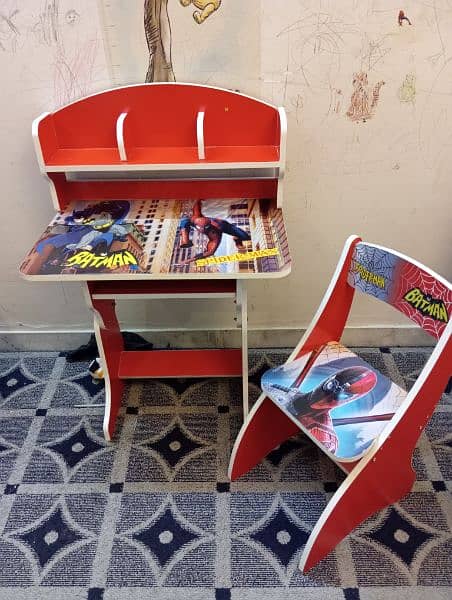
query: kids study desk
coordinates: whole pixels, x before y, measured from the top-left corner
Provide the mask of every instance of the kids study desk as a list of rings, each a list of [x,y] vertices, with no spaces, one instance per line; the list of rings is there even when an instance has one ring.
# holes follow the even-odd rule
[[[243,376],[243,411],[248,413],[247,302],[246,282],[253,279],[283,277],[290,272],[290,257],[282,212],[287,120],[283,109],[228,90],[198,85],[169,83],[126,86],[95,94],[38,117],[33,124],[33,136],[40,169],[48,181],[56,215],[19,267],[24,277],[32,280],[84,282],[87,302],[94,312],[94,329],[105,376],[104,436],[111,440],[121,400],[124,379],[141,378]],[[241,329],[241,349],[125,351],[115,309],[117,300],[148,299],[163,300],[178,298],[234,298],[237,324]]]

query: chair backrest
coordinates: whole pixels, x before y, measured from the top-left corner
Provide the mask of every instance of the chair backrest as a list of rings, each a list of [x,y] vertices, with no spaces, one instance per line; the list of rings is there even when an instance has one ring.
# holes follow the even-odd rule
[[[419,325],[422,329],[435,338],[439,339],[449,321],[452,309],[452,285],[442,277],[423,265],[402,254],[390,249],[369,243],[359,242],[355,246],[351,259],[347,280],[349,284],[356,289],[383,301],[393,306]]]

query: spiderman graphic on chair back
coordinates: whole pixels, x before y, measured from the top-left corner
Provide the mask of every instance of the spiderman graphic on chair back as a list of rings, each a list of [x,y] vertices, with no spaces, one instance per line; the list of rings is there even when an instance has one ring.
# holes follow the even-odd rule
[[[358,399],[371,391],[377,383],[377,375],[371,370],[362,366],[352,366],[336,372],[308,393],[301,392],[298,388],[305,373],[304,370],[289,389],[278,384],[271,384],[271,388],[285,392],[289,401],[286,407],[323,446],[334,454],[338,447],[338,438],[334,430],[332,419],[330,415],[330,410]]]
[[[214,217],[208,217],[203,214],[201,208],[201,200],[197,200],[194,204],[191,216],[184,216],[180,222],[180,248],[189,248],[194,245],[190,238],[190,231],[194,229],[203,234],[208,238],[207,249],[183,262],[188,263],[214,255],[220,244],[223,233],[232,236],[239,251],[244,250],[243,242],[251,240],[249,233],[232,223],[223,219]]]

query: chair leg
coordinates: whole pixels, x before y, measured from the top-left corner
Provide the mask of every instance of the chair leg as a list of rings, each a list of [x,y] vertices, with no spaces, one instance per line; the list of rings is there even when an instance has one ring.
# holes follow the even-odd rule
[[[336,545],[367,517],[404,497],[411,489],[416,477],[412,464],[412,458],[418,439],[430,418],[450,376],[450,367],[452,356],[452,340],[449,323],[449,333],[443,334],[417,381],[396,414],[367,455],[353,469],[327,506],[313,530],[301,558],[300,569],[304,572],[308,571],[332,550]]]
[[[121,405],[124,382],[118,377],[120,356],[124,348],[123,340],[115,312],[115,303],[113,300],[95,299],[91,299],[91,304],[94,314],[94,330],[104,373],[105,389],[105,407],[103,427],[104,435],[107,441],[111,440],[115,427],[116,418]]]
[[[229,474],[230,479],[234,480],[246,473],[259,463],[267,454],[288,438],[300,431],[296,424],[287,417],[269,398],[262,394],[252,409],[243,425],[235,442],[230,461]]]
[[[351,472],[332,498],[314,528],[306,545],[300,561],[299,567],[302,572],[306,573],[329,553],[358,525],[368,517],[403,498],[412,489],[416,476],[411,464],[411,455],[404,459],[400,456],[394,461],[394,449],[384,444],[380,449],[362,460]]]

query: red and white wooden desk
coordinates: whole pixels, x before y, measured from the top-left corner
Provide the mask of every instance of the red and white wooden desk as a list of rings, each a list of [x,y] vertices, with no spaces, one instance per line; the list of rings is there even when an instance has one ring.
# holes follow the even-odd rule
[[[112,438],[125,378],[161,377],[243,376],[243,414],[248,412],[247,307],[246,280],[281,277],[290,273],[290,257],[282,214],[286,135],[286,119],[284,110],[235,92],[198,85],[167,83],[125,86],[83,98],[52,113],[43,114],[33,122],[33,134],[40,170],[48,180],[57,214],[22,263],[21,272],[25,278],[50,281],[85,281],[87,301],[94,312],[94,328],[105,375],[106,398],[104,432],[106,439]],[[125,351],[115,309],[117,300],[178,298],[234,298],[238,325],[241,329],[242,349]]]

